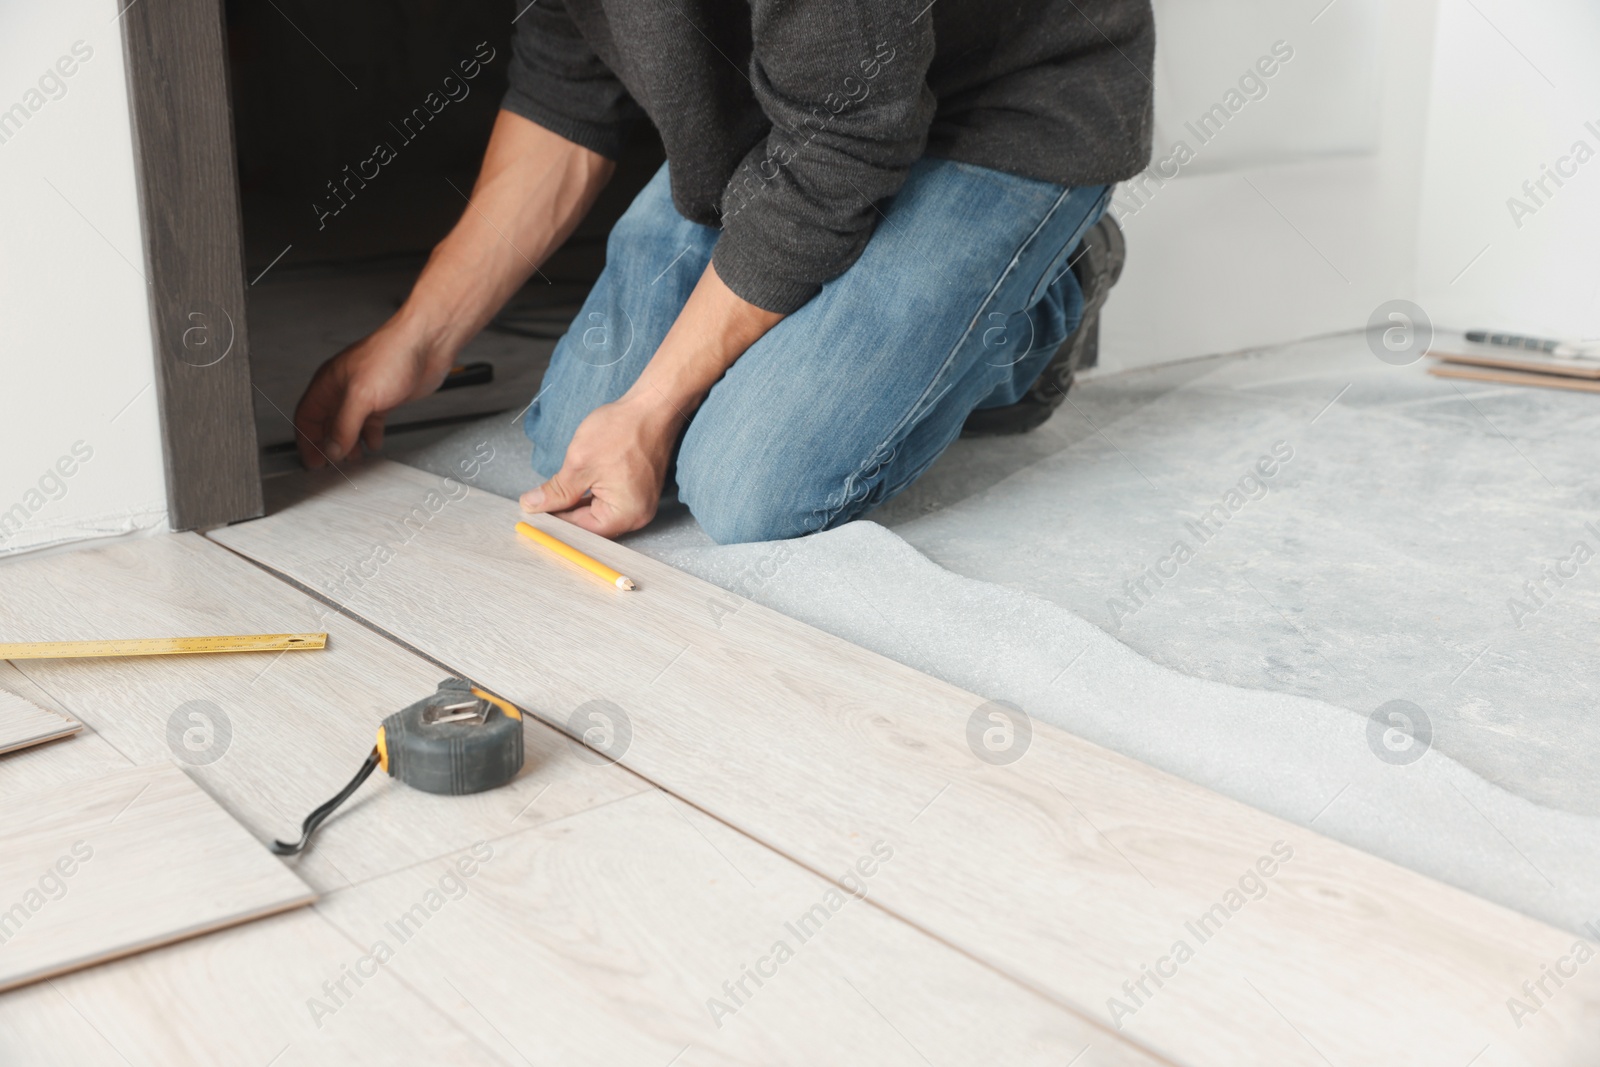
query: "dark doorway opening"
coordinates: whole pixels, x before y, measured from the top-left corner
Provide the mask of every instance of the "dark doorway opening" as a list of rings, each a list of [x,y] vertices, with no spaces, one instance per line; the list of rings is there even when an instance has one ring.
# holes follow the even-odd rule
[[[333,5],[296,0],[257,4],[230,0],[225,4],[245,256],[247,310],[257,429],[265,475],[296,468],[292,410],[320,363],[380,325],[398,308],[432,248],[464,212],[503,92],[518,2],[356,1]],[[551,352],[603,266],[605,236],[663,159],[653,130],[640,126],[610,185],[587,220],[461,356],[449,388],[390,413],[388,433],[412,440],[469,419],[524,406],[536,392]]]

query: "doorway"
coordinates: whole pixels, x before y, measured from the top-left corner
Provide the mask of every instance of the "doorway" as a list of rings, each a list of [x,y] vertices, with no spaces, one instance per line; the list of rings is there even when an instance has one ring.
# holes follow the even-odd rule
[[[263,477],[299,469],[291,414],[318,365],[383,323],[400,306],[432,248],[464,212],[505,86],[517,8],[510,2],[443,3],[436,0],[357,0],[336,6],[293,0],[260,4],[230,0],[224,5],[241,207],[252,393]],[[525,406],[537,391],[551,352],[604,265],[604,241],[612,225],[662,162],[662,150],[651,129],[641,126],[591,215],[461,355],[445,389],[390,413],[385,438],[413,446],[464,421]]]

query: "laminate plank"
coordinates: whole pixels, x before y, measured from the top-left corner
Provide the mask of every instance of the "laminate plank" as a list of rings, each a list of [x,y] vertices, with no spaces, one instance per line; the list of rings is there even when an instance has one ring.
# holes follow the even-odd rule
[[[380,976],[364,996],[331,1018],[313,1020],[304,1005],[327,978],[356,961],[363,951],[310,907],[129,957],[0,995],[0,1063],[22,1067],[333,1067],[434,1064],[468,1067],[515,1067],[459,1026],[437,1004],[432,991],[412,989],[393,975]]]
[[[0,660],[0,688],[8,690],[38,706],[65,718],[73,718],[50,693],[26,675],[23,671],[10,661]]]
[[[1463,365],[1445,362],[1429,365],[1428,373],[1433,376],[1507,384],[1524,385],[1573,391],[1600,392],[1600,382],[1589,378],[1568,376],[1546,373]]]
[[[17,558],[0,565],[7,595],[0,602],[0,640],[47,640],[219,633],[328,631],[328,648],[316,651],[27,662],[27,674],[133,764],[179,760],[205,789],[260,841],[295,838],[304,815],[343,787],[372,747],[381,718],[432,691],[448,671],[399,647],[225,549],[192,534],[95,545],[69,553]],[[502,788],[471,796],[443,797],[421,793],[378,773],[322,828],[307,851],[289,862],[308,883],[324,893],[499,834],[601,804],[648,787],[623,768],[593,762],[561,733],[529,717],[524,728],[525,766],[518,778]]]
[[[4,688],[0,688],[0,755],[24,748],[69,736],[80,731],[83,724],[39,706]]]
[[[525,830],[332,895],[318,910],[372,955],[364,970],[383,969],[436,993],[440,1008],[512,1063],[614,1067],[865,1064],[887,1067],[940,1063],[1154,1067],[1159,1061],[883,912],[870,903],[876,878],[899,860],[891,845],[864,836],[856,843],[866,874],[854,874],[867,899],[848,898],[833,885],[657,789],[554,823]],[[370,994],[349,981],[316,997],[310,1010],[328,1018]]]
[[[174,764],[132,768],[66,786],[12,797],[0,844],[0,991],[310,903],[313,892],[257,843]]]
[[[1559,357],[1547,353],[1469,341],[1459,336],[1436,339],[1426,354],[1432,359],[1448,364],[1460,363],[1485,367],[1586,379],[1600,379],[1600,362],[1592,358]]]
[[[128,768],[135,765],[119,753],[97,734],[86,729],[64,744],[35,746],[0,757],[0,798],[60,785]]]
[[[982,699],[814,630],[556,520],[537,522],[640,582],[638,593],[612,592],[513,535],[516,504],[471,491],[445,498],[436,478],[381,461],[335,473],[276,480],[269,518],[213,532],[211,537],[346,605],[351,611],[559,725],[597,700],[626,713],[632,729],[623,764],[819,873],[844,869],[857,855],[857,834],[891,841],[901,857],[875,888],[879,904],[1037,990],[1182,1064],[1335,1063],[1541,1064],[1590,1063],[1600,1051],[1600,967],[1581,968],[1532,1004],[1523,987],[1572,954],[1575,938],[1038,723],[1025,760],[995,767],[973,756],[966,730]],[[416,515],[403,550],[357,583],[345,576],[379,552],[380,535]]]
[[[0,756],[0,796],[29,791],[89,778],[105,772],[123,769],[134,765],[91,729],[80,724],[81,730],[72,737],[72,744],[35,746]],[[0,686],[47,710],[65,718],[71,718],[55,698],[10,662],[0,661]]]

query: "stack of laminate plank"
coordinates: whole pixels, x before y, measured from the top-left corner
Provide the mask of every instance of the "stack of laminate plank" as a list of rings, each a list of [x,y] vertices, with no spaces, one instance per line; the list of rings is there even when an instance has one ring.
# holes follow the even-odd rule
[[[1441,335],[1427,353],[1434,361],[1429,368],[1429,374],[1442,377],[1600,393],[1600,358],[1583,356],[1561,356],[1544,351],[1471,341],[1460,335]]]

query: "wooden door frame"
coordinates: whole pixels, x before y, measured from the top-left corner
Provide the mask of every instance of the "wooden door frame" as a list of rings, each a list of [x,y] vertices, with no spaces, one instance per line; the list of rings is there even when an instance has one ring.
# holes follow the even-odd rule
[[[143,236],[169,518],[173,530],[206,528],[258,516],[264,513],[249,359],[241,217],[222,0],[133,0],[122,5],[121,23]]]

